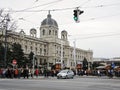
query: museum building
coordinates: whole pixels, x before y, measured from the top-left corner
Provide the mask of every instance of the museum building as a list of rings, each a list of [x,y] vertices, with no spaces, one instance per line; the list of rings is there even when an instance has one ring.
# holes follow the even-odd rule
[[[12,32],[7,32],[8,36],[7,37],[7,42],[13,44],[13,43],[17,43],[21,44],[23,50],[27,58],[30,53],[32,51],[37,59],[38,60],[34,63],[37,64],[38,66],[42,66],[45,62],[47,64],[47,68],[50,69],[51,67],[52,66],[56,64],[56,63],[60,63],[62,66],[63,67],[75,68],[76,64],[80,63],[86,58],[88,62],[92,63],[93,57],[93,51],[91,50],[85,50],[75,47],[70,46],[70,44],[68,40],[68,34],[66,30],[61,31],[61,38],[58,37],[58,34],[59,30],[57,22],[53,19],[52,18],[50,13],[46,16],[48,17],[41,22],[40,31],[40,36],[38,39],[37,34],[38,34],[36,29],[34,28],[30,29],[30,35],[26,35],[26,34],[23,29],[19,32],[11,31]]]

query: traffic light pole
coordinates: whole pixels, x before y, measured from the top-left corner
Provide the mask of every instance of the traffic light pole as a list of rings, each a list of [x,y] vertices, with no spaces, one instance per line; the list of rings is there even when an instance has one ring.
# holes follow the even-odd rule
[[[78,20],[75,22],[78,23],[80,22],[79,17],[79,8],[78,7],[76,8],[77,12],[77,16]]]

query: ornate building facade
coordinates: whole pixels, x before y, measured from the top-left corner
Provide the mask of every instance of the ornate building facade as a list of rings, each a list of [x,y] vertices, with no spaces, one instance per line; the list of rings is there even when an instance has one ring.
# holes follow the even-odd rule
[[[51,66],[56,64],[57,63],[62,63],[62,65],[66,67],[75,68],[75,65],[80,62],[82,62],[84,58],[86,58],[88,62],[92,62],[93,56],[93,52],[90,50],[85,50],[78,48],[71,47],[69,44],[68,37],[67,38],[68,34],[67,31],[63,30],[61,33],[61,38],[58,37],[58,32],[59,30],[57,22],[53,19],[52,19],[50,14],[48,14],[46,19],[45,19],[41,22],[40,31],[40,37],[38,38],[36,37],[37,33],[37,30],[33,28],[30,31],[30,35],[26,35],[24,31],[22,29],[19,33],[17,32],[8,32],[9,36],[7,38],[7,42],[11,43],[17,43],[21,44],[23,50],[26,56],[28,56],[30,54],[31,50],[35,55],[37,59],[37,61],[36,61],[39,66],[43,65],[43,63],[47,63],[47,67],[50,68],[51,68]],[[72,52],[75,50],[75,53]]]

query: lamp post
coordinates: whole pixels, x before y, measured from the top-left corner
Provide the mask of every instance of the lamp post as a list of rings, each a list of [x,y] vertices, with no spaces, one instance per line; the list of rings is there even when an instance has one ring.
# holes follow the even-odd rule
[[[61,39],[61,69],[63,69],[63,43]]]
[[[76,74],[77,74],[76,63],[76,43],[75,39],[73,43],[74,45],[74,61]]]
[[[32,73],[34,78],[34,74],[35,68],[34,70],[35,64],[34,66],[35,59],[35,55],[33,55],[33,68]]]
[[[4,66],[6,69],[6,64],[7,52],[7,36],[8,24],[9,20],[10,22],[9,15],[10,14],[7,14],[4,19],[3,21],[4,23],[4,30],[5,28],[4,33],[5,38],[4,41],[4,46],[5,44],[4,51]]]

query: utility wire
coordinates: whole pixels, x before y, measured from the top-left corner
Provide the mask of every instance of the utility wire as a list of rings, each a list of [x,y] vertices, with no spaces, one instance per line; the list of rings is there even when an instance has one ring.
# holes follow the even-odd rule
[[[63,0],[57,0],[55,1],[54,1],[40,5],[28,8],[22,10],[14,11],[17,12],[24,12],[28,11],[29,12],[28,10],[36,8],[43,6],[44,6],[55,3]],[[40,11],[41,11],[41,10],[40,9]]]
[[[84,20],[82,21],[87,21],[99,19],[107,18],[111,17],[118,16],[120,15],[120,13],[116,13],[118,14],[109,15],[98,17],[97,17],[93,18],[95,17],[91,18],[87,19],[88,20]]]
[[[91,18],[86,20],[82,20],[82,22],[90,21],[93,20],[105,18],[110,18],[111,17],[120,15],[120,13],[119,13],[115,15],[105,16],[104,16],[93,18]],[[19,20],[22,20],[27,22],[34,23],[34,22],[28,20],[23,18],[19,18]],[[68,25],[73,23],[71,22],[72,23],[60,24],[59,23],[60,26],[64,25]],[[36,25],[38,25],[37,22]]]
[[[81,7],[81,6],[66,8],[56,9],[51,9],[50,11],[58,11],[69,10],[77,8],[95,8],[106,7],[111,6],[120,5],[120,3],[112,3],[114,4],[110,4],[102,5],[103,4],[94,6]],[[42,6],[43,6],[54,3],[58,2],[60,0],[56,1],[44,4],[36,6],[29,8],[24,9],[22,10],[18,10],[6,11],[7,12],[39,12],[44,11],[48,11],[50,10],[29,10],[35,8]]]
[[[97,35],[104,35],[108,34],[106,35],[113,34],[118,34],[118,32],[105,32],[101,33],[96,33],[84,34],[80,34],[70,35],[70,37],[73,36],[81,36],[79,37],[84,36],[89,36],[94,35],[92,36]]]
[[[117,14],[105,16],[97,17],[93,18],[95,17],[86,19],[81,20],[81,22],[85,22],[95,20],[99,19],[108,18],[116,16],[119,16],[120,14],[120,13],[117,13]],[[73,23],[71,22],[63,24],[58,24],[61,25],[68,25]]]
[[[77,7],[80,7],[86,4],[90,1],[92,0],[88,0],[86,1],[79,6]]]
[[[95,38],[103,37],[112,36],[116,36],[120,35],[120,33],[116,33],[114,34],[110,34],[102,35],[90,36],[86,37],[76,38],[76,40],[86,39]],[[72,40],[71,38],[70,40]]]
[[[95,8],[106,7],[113,6],[120,5],[120,3],[114,3],[112,4],[108,4],[104,5],[100,4],[102,5],[91,6],[81,7],[84,8]]]

